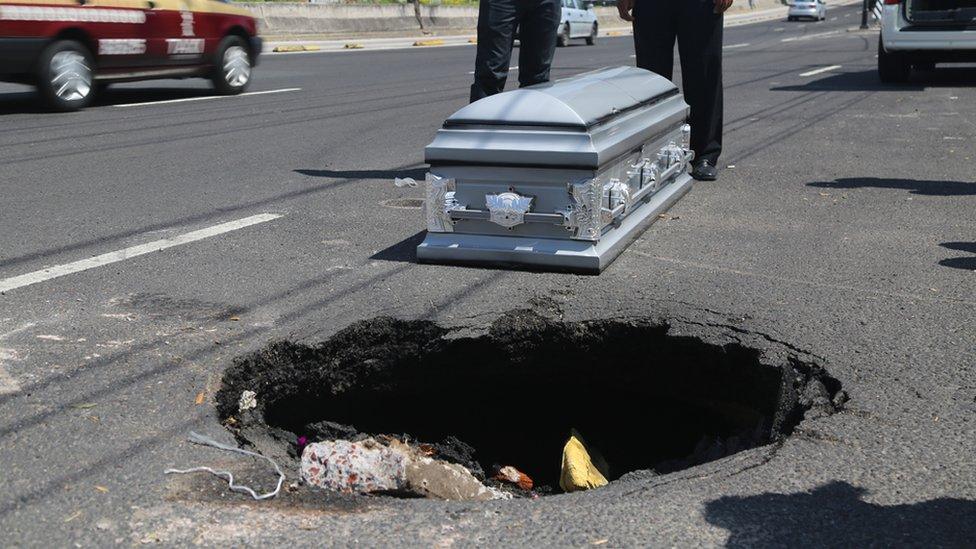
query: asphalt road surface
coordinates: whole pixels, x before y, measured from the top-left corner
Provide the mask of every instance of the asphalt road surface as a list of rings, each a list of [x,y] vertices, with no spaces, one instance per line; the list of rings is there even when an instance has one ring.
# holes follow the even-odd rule
[[[394,189],[394,176],[423,177],[422,151],[443,119],[466,102],[474,54],[472,47],[268,56],[255,72],[254,96],[209,98],[203,81],[138,83],[116,86],[92,108],[76,114],[45,114],[26,87],[0,86],[0,300],[0,539],[4,545],[55,546],[125,543],[468,544],[749,545],[971,545],[976,535],[976,289],[975,71],[962,68],[940,69],[902,87],[882,86],[875,75],[876,31],[858,31],[855,8],[832,8],[825,23],[766,22],[726,30],[726,144],[720,181],[697,187],[599,277],[416,265],[411,251],[424,227],[419,210],[384,206],[386,200],[421,196],[421,189]],[[676,332],[721,342],[732,336],[773,356],[794,353],[818,361],[843,383],[851,398],[843,412],[806,422],[781,446],[759,448],[670,475],[632,478],[586,494],[477,505],[414,500],[339,498],[327,505],[252,502],[204,478],[208,490],[186,490],[164,468],[204,463],[238,467],[242,460],[186,443],[190,429],[231,440],[215,416],[212,397],[233,357],[282,337],[315,343],[354,321],[381,315],[432,319],[445,325],[483,326],[504,311],[541,304],[571,320],[637,315],[666,319]],[[554,78],[633,61],[629,36],[557,50]],[[635,418],[635,431],[653,436],[653,418]],[[268,486],[274,478],[260,468],[248,479]]]

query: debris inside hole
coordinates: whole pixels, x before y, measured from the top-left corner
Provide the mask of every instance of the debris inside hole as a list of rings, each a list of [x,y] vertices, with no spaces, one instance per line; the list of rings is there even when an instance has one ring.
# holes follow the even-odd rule
[[[607,479],[614,480],[632,471],[649,470],[664,474],[785,438],[806,413],[830,414],[847,398],[838,382],[817,365],[793,357],[780,364],[763,363],[760,351],[731,340],[722,346],[691,337],[669,335],[669,325],[645,319],[599,320],[573,323],[550,320],[530,311],[515,311],[498,318],[483,336],[466,337],[427,321],[407,321],[384,317],[355,323],[321,344],[310,346],[283,341],[237,359],[225,374],[217,399],[219,415],[245,445],[268,440],[297,462],[301,454],[295,441],[360,440],[388,434],[446,462],[461,464],[490,486],[501,467],[513,466],[533,479],[536,493],[559,491],[561,455],[572,429],[576,429],[608,464]],[[238,404],[244,391],[254,391],[257,403],[254,410],[241,411]]]

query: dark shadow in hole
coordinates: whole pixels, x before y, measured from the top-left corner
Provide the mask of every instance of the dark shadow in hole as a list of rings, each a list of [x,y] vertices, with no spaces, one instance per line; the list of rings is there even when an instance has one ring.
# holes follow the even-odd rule
[[[856,72],[846,72],[831,75],[799,85],[780,86],[771,88],[771,91],[827,91],[880,92],[889,91],[893,92],[920,91],[932,87],[951,87],[966,86],[976,84],[976,68],[947,67],[934,70],[914,73],[909,82],[898,84],[885,84],[880,81],[876,70],[871,70]]]
[[[327,170],[299,169],[293,170],[297,173],[312,177],[336,178],[357,180],[360,179],[387,179],[391,180],[397,177],[404,178],[408,177],[420,181],[425,179],[428,167],[419,167],[417,168],[387,170]]]
[[[813,547],[917,546],[922,547],[971,547],[976,537],[976,501],[956,498],[940,498],[916,503],[887,506],[870,503],[861,500],[866,490],[841,481],[835,481],[806,492],[787,494],[768,493],[752,496],[727,496],[708,502],[705,507],[705,518],[711,524],[728,530],[730,534],[726,544],[730,547],[790,547],[799,545]]]
[[[976,254],[976,242],[946,242],[939,245],[942,247],[950,250],[967,252],[971,253]]]
[[[935,196],[953,196],[976,195],[976,183],[955,181],[918,180],[910,179],[891,179],[868,177],[861,177],[857,178],[842,178],[828,182],[810,182],[807,186],[822,188],[846,189],[865,188],[899,189],[908,190],[911,194]]]
[[[421,231],[412,236],[380,251],[371,256],[370,259],[377,260],[412,263],[416,263],[416,248],[424,239],[426,235],[426,231]]]

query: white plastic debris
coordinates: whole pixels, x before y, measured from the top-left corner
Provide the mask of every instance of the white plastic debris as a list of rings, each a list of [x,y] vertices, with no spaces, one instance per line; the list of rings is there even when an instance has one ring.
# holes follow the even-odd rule
[[[405,178],[400,178],[396,177],[394,181],[394,185],[399,188],[410,187],[418,187],[418,182],[414,179],[409,177]]]
[[[276,462],[269,458],[260,454],[220,443],[210,438],[191,431],[189,441],[196,444],[209,446],[219,449],[263,459],[272,464],[278,476],[276,487],[273,491],[259,495],[251,487],[235,484],[233,474],[228,471],[217,471],[209,467],[204,466],[187,469],[166,469],[163,474],[185,474],[199,472],[206,472],[222,478],[228,481],[229,488],[233,491],[246,493],[256,500],[262,500],[275,497],[280,491],[286,477]]]
[[[246,390],[242,392],[239,401],[239,411],[243,413],[244,412],[253,409],[257,407],[256,393],[250,390]]]

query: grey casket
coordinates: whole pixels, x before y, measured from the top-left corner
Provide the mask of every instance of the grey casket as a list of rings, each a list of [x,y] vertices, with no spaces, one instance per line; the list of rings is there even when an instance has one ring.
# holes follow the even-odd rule
[[[416,250],[419,262],[503,265],[598,273],[652,222],[690,189],[687,105],[672,81],[633,66],[603,69],[554,82],[494,95],[466,106],[448,118],[424,153],[428,163],[426,211],[428,234]]]

